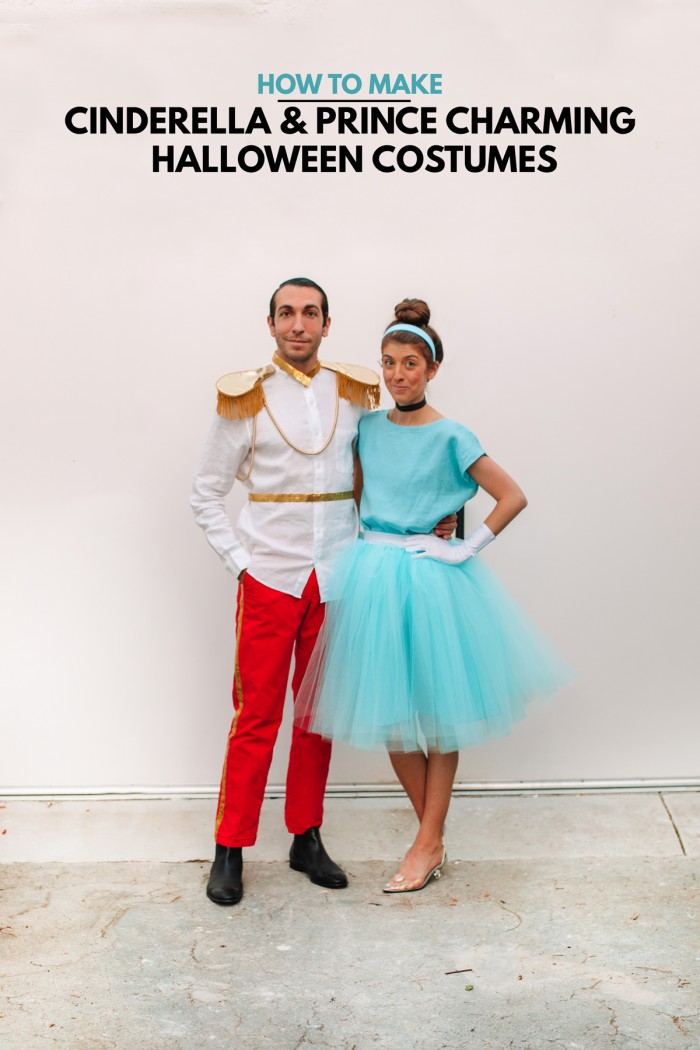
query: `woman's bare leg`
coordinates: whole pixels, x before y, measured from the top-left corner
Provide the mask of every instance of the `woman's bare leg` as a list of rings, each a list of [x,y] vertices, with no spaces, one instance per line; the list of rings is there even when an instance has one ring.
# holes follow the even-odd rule
[[[419,822],[422,820],[425,805],[426,783],[428,760],[426,755],[421,751],[414,752],[390,752],[389,755],[393,769],[413,807]]]
[[[422,813],[418,832],[413,844],[405,855],[398,872],[387,885],[387,888],[410,889],[421,885],[428,873],[441,863],[443,855],[442,831],[449,806],[459,757],[458,752],[445,753],[430,752],[425,761],[424,793],[422,797]],[[408,771],[407,779],[420,804],[420,794],[417,769],[418,764],[414,763],[415,769],[406,763],[402,771]],[[418,809],[395,765],[397,773],[418,814]],[[392,754],[392,765],[396,756]],[[410,756],[397,756],[402,759]]]

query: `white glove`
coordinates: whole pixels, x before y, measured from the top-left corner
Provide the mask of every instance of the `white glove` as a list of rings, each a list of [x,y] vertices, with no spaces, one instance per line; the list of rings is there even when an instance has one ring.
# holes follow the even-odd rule
[[[451,564],[459,564],[465,562],[478,553],[495,538],[493,532],[483,523],[469,535],[466,540],[455,543],[450,543],[441,539],[433,534],[421,536],[416,536],[415,540],[407,544],[405,549],[411,553],[414,558],[429,558]]]

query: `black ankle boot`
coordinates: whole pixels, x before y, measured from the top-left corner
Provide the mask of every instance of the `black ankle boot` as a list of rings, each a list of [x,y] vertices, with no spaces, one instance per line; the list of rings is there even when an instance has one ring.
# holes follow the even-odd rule
[[[217,843],[214,862],[212,866],[206,892],[209,899],[220,905],[236,905],[241,899],[243,894],[242,871],[243,865],[241,847],[227,847]]]
[[[347,877],[340,867],[332,861],[325,850],[321,840],[319,828],[310,828],[303,834],[294,836],[294,840],[290,851],[290,866],[293,870],[305,872],[313,883],[329,888],[345,888],[348,884]]]

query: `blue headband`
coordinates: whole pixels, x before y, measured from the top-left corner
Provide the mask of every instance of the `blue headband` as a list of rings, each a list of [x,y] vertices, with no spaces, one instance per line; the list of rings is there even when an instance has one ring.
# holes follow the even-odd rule
[[[436,359],[436,350],[435,345],[431,337],[420,328],[414,325],[402,323],[391,326],[385,331],[384,336],[396,331],[408,331],[421,337],[430,348],[434,362]]]

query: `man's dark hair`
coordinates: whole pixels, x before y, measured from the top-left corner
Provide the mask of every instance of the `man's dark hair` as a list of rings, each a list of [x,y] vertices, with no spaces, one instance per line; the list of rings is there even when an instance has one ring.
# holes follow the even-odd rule
[[[276,306],[275,301],[277,293],[283,286],[308,287],[313,288],[319,291],[321,295],[321,306],[324,325],[328,318],[329,311],[328,300],[325,291],[317,283],[310,279],[302,277],[296,277],[284,281],[280,283],[273,293],[270,301],[269,316],[274,319]]]

